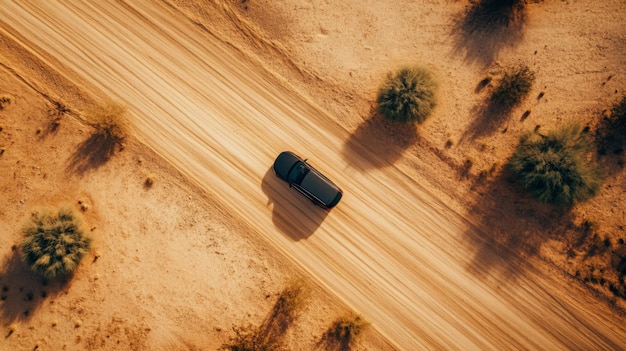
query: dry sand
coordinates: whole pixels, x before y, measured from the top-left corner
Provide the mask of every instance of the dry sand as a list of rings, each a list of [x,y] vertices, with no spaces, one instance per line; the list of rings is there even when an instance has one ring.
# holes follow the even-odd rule
[[[373,324],[355,349],[624,349],[626,333],[620,299],[610,308],[604,289],[592,290],[570,276],[559,240],[563,222],[579,223],[583,217],[594,220],[615,239],[623,235],[624,172],[614,172],[599,196],[553,221],[555,210],[535,205],[497,175],[520,134],[538,124],[549,127],[573,120],[591,124],[623,92],[626,61],[623,24],[624,8],[620,1],[605,1],[590,10],[584,3],[551,1],[529,4],[523,27],[511,27],[495,38],[469,35],[456,26],[469,4],[462,1],[364,1],[352,4],[295,0],[280,2],[251,0],[199,2],[4,2],[0,18],[2,81],[0,92],[13,100],[2,112],[2,192],[5,205],[0,213],[3,296],[1,322],[18,329],[0,342],[3,350],[55,349],[82,350],[155,350],[216,349],[232,335],[231,326],[263,321],[287,281],[298,274],[310,277],[314,292],[310,304],[285,338],[291,350],[313,350],[333,318],[351,308]],[[89,205],[85,215],[94,236],[94,250],[69,282],[44,284],[21,265],[11,245],[19,240],[19,223],[36,206],[80,201]],[[414,134],[371,119],[375,91],[387,72],[400,64],[418,62],[432,69],[440,82],[438,109]],[[538,79],[530,98],[501,125],[477,129],[473,122],[488,89],[475,89],[485,74],[521,60],[537,71]],[[327,214],[298,197],[270,173],[273,157],[285,148],[306,157],[344,188],[346,195],[337,208]],[[84,110],[110,97],[126,105],[134,131],[125,148],[106,163],[82,167],[79,150],[90,132]],[[51,130],[49,109],[56,100],[71,108],[58,130]],[[486,181],[477,175],[496,164],[495,171]],[[152,187],[143,186],[148,175],[156,180]],[[472,168],[462,171],[466,159],[473,159]],[[525,110],[532,110],[529,118],[519,118]],[[541,90],[546,97],[534,99]]]

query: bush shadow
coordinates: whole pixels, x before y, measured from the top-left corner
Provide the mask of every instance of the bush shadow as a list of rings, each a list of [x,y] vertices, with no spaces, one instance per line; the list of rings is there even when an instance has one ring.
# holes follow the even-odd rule
[[[11,254],[2,262],[2,266],[0,272],[0,284],[1,288],[0,293],[0,318],[4,323],[9,324],[15,321],[25,320],[29,320],[48,297],[55,295],[66,288],[71,277],[66,278],[53,281],[49,281],[30,270],[26,263],[23,262],[18,248],[13,248]]]
[[[352,340],[350,337],[346,337],[339,339],[333,335],[331,330],[327,330],[316,344],[316,350],[333,351],[352,351],[351,343],[352,345]]]
[[[305,240],[313,234],[318,229],[329,213],[329,212],[315,205],[295,190],[290,188],[287,183],[283,181],[276,176],[272,167],[269,167],[262,180],[262,190],[268,198],[267,206],[272,205],[272,223],[283,233],[294,241]]]
[[[456,39],[454,53],[465,55],[466,60],[479,63],[486,66],[493,62],[500,50],[505,47],[515,45],[523,39],[523,26],[526,20],[526,15],[523,1],[517,0],[478,0],[473,2],[464,14],[458,19],[453,31],[453,35]]]
[[[607,178],[612,178],[623,171],[626,163],[626,129],[623,124],[619,125],[604,115],[600,119],[593,136],[597,152],[596,158],[603,169]],[[626,117],[621,116],[622,119],[626,119]]]
[[[305,301],[300,297],[303,293],[304,285],[287,287],[279,294],[278,298],[269,314],[264,318],[260,326],[257,327],[250,323],[240,327],[233,327],[236,336],[230,339],[229,343],[223,344],[220,350],[283,350],[285,346],[284,340],[288,330],[298,318],[300,315]]]
[[[360,124],[344,145],[342,153],[348,163],[362,170],[366,170],[372,168],[379,168],[391,165],[401,157],[405,150],[416,143],[418,139],[417,125],[413,123],[404,123],[387,120],[373,107],[369,118]]]
[[[560,239],[564,235],[566,227],[572,220],[570,208],[561,208],[537,202],[524,192],[515,182],[509,172],[503,170],[492,179],[476,176],[471,186],[471,191],[477,195],[477,199],[467,212],[472,224],[464,237],[466,244],[476,251],[471,260],[468,269],[479,277],[484,278],[491,275],[495,272],[499,277],[514,280],[517,275],[523,272],[527,259],[538,255],[543,244],[548,241]]]
[[[81,176],[88,172],[88,171],[96,169],[108,162],[113,155],[115,154],[117,146],[121,144],[121,140],[108,135],[100,133],[94,133],[89,137],[78,145],[77,149],[70,158],[66,170],[69,173]]]
[[[481,102],[472,109],[472,114],[474,117],[467,129],[463,133],[460,139],[460,143],[466,140],[472,141],[479,138],[492,135],[499,129],[501,129],[509,120],[514,106],[504,106],[494,101],[488,96],[485,101]],[[507,127],[503,127],[502,132],[506,132]]]
[[[301,292],[290,288],[285,288],[280,294],[270,313],[268,315],[264,320],[259,330],[263,339],[268,340],[280,340],[284,336],[288,329],[296,320],[299,316],[300,308],[295,300]]]

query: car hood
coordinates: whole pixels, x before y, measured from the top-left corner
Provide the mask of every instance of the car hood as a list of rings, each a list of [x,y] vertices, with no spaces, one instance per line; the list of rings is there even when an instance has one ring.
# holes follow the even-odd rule
[[[293,166],[296,163],[301,160],[297,156],[292,153],[288,151],[284,151],[277,157],[274,163],[273,167],[275,172],[278,177],[286,181],[287,181],[287,177],[290,170]]]

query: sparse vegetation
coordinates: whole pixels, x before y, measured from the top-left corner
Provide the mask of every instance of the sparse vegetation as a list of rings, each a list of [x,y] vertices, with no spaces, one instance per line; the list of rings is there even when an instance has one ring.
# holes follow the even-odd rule
[[[43,209],[33,212],[27,223],[23,227],[23,238],[20,247],[23,258],[33,271],[47,278],[54,278],[71,274],[77,267],[85,253],[89,250],[91,239],[85,235],[81,217],[69,206],[62,206],[55,212],[48,209]]]
[[[361,334],[370,324],[360,316],[353,313],[351,313],[336,319],[325,333],[322,339],[323,343],[330,349],[349,350],[358,339]]]
[[[519,183],[539,201],[564,206],[568,206],[591,197],[596,194],[602,182],[601,174],[598,164],[587,159],[592,146],[586,134],[581,133],[579,126],[572,125],[543,135],[537,132],[530,132],[523,135],[517,148],[510,160],[508,166]]]
[[[121,144],[127,136],[128,132],[128,126],[124,116],[126,111],[125,107],[112,102],[108,102],[95,108],[88,112],[90,123],[95,129],[94,135],[98,136],[101,142],[109,144]]]
[[[250,324],[243,326],[234,327],[235,336],[231,338],[229,342],[221,346],[222,350],[236,351],[277,351],[286,350],[283,340],[283,336],[288,328],[296,319],[308,300],[308,287],[303,280],[298,279],[290,282],[286,288],[281,292],[270,314],[258,328]]]
[[[51,116],[56,117],[60,117],[65,114],[69,113],[71,111],[66,105],[59,101],[55,100],[52,102],[52,106],[47,113]]]
[[[50,122],[49,129],[53,132],[57,130],[60,126],[62,122],[61,122],[64,115],[71,112],[70,108],[66,106],[66,105],[59,101],[54,100],[52,103],[52,106],[48,111],[49,116],[52,118]]]
[[[287,349],[280,338],[268,338],[261,332],[261,328],[250,324],[243,326],[237,326],[232,328],[236,335],[230,339],[229,343],[222,345],[221,350],[238,351],[287,351]]]
[[[493,103],[503,108],[511,108],[520,103],[523,99],[530,91],[535,79],[535,73],[523,64],[506,70],[498,81],[496,86],[490,98]]]
[[[4,109],[6,105],[10,104],[12,100],[9,96],[4,95],[0,95],[0,110],[2,110]]]
[[[413,122],[422,123],[431,113],[436,104],[435,94],[436,84],[432,75],[427,69],[420,67],[403,67],[395,74],[389,74],[385,82],[379,91],[377,102],[378,102],[378,108],[382,115],[388,119],[401,122]]]
[[[129,133],[129,128],[124,116],[125,108],[112,102],[108,102],[87,112],[90,125],[94,128],[94,132],[83,142],[79,145],[77,150],[72,156],[69,163],[68,170],[73,173],[82,174],[90,170],[98,168],[108,162],[115,152],[123,150],[124,146],[123,142]]]

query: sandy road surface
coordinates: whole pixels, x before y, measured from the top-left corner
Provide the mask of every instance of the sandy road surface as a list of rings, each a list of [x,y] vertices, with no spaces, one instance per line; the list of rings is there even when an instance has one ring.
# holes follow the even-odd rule
[[[294,93],[217,39],[193,25],[170,7],[143,2],[3,1],[0,7],[0,30],[42,58],[55,57],[63,66],[50,65],[72,80],[78,75],[128,105],[138,137],[194,180],[214,194],[238,218],[305,269],[324,286],[369,319],[378,330],[400,349],[626,349],[626,326],[607,309],[587,297],[571,296],[568,282],[542,275],[530,266],[512,281],[480,267],[469,268],[475,251],[463,244],[466,235],[480,235],[468,230],[464,220],[393,166],[382,169],[363,167],[364,158],[347,159],[341,152],[350,135],[311,103]],[[290,149],[306,157],[345,189],[345,197],[337,208],[327,215],[296,195],[268,171],[274,157],[283,149]],[[356,146],[353,152],[367,155]]]

